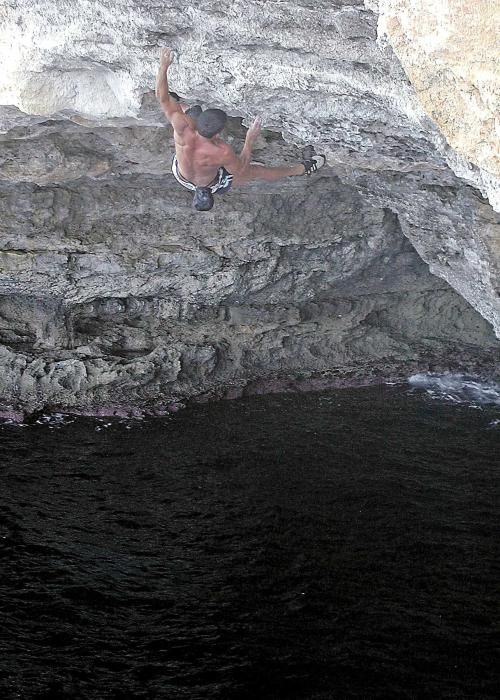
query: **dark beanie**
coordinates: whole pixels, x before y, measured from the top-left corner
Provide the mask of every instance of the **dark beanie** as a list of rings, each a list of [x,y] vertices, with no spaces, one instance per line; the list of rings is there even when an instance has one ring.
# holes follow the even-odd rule
[[[203,111],[200,105],[194,105],[186,110],[185,113],[188,116],[196,122],[196,121]]]

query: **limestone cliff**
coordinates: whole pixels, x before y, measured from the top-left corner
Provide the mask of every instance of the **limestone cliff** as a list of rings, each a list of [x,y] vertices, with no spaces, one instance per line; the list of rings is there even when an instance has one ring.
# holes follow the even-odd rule
[[[500,208],[500,194],[497,178],[500,174],[500,141],[499,137],[500,91],[499,67],[500,63],[500,5],[490,0],[385,0],[380,0],[379,32],[387,37],[401,62],[424,109],[435,120],[451,146],[467,159],[481,168],[483,182],[492,199]]]
[[[67,3],[42,0],[13,0],[0,8],[0,53],[3,71],[0,81],[0,298],[0,393],[3,403],[32,409],[46,405],[82,408],[121,403],[143,406],[248,385],[260,385],[301,377],[368,376],[430,366],[491,367],[499,347],[489,324],[500,330],[498,294],[498,217],[484,196],[488,191],[480,170],[455,153],[424,109],[390,46],[379,40],[377,4],[355,0],[250,0],[229,3],[132,0]],[[241,123],[260,113],[266,125],[255,158],[269,164],[297,161],[302,144],[312,143],[327,154],[330,166],[311,179],[297,178],[271,185],[253,184],[218,199],[215,210],[204,215],[190,210],[190,197],[168,173],[173,146],[171,132],[153,97],[159,46],[174,46],[179,55],[171,73],[172,87],[189,101],[224,108],[232,117],[227,136],[238,149],[245,133]]]

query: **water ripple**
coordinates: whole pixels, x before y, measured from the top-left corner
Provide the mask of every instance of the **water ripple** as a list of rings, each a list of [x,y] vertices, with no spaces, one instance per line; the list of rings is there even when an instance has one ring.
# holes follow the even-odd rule
[[[402,387],[373,388],[298,396],[261,397],[189,408],[172,418],[144,420],[132,431],[117,420],[96,433],[100,422],[87,418],[57,422],[55,431],[44,421],[21,430],[9,425],[0,426],[0,558],[1,564],[0,696],[2,700],[156,698],[219,700],[369,698],[496,698],[499,679],[496,651],[498,558],[498,431],[487,428],[498,417],[497,405],[483,404],[481,411],[471,411],[467,404],[428,400],[427,394]]]

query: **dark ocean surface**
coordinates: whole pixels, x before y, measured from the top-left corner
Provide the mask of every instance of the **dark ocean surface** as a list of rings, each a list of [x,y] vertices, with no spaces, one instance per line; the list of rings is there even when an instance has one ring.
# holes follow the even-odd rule
[[[458,378],[453,390],[421,375],[408,386],[382,386],[315,394],[268,396],[193,406],[170,417],[132,421],[48,416],[30,425],[0,425],[0,699],[213,699],[480,698],[500,698],[499,593],[500,392],[472,381],[477,389],[464,391],[466,381]]]

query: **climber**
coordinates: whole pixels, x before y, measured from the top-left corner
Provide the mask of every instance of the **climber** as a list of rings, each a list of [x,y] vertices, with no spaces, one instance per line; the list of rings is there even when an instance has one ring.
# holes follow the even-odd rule
[[[172,166],[172,172],[180,184],[194,192],[193,203],[194,208],[200,211],[208,211],[214,206],[213,194],[227,192],[233,185],[240,185],[253,180],[258,180],[270,182],[291,176],[310,175],[324,165],[326,161],[325,156],[316,154],[313,147],[309,146],[304,149],[304,160],[297,165],[277,167],[268,167],[251,162],[251,152],[260,130],[261,122],[257,118],[248,131],[241,154],[237,155],[231,147],[219,137],[226,123],[227,115],[221,109],[208,109],[204,111],[198,105],[188,110],[181,102],[177,95],[169,92],[167,73],[173,59],[173,50],[164,47],[161,51],[156,93],[164,112],[174,129],[175,151]]]

